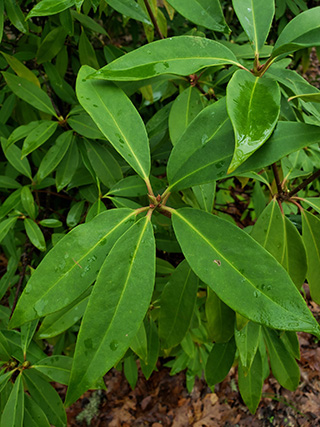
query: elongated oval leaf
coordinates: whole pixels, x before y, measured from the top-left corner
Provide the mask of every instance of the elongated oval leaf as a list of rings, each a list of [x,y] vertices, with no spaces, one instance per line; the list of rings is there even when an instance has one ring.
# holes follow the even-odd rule
[[[316,7],[303,12],[290,21],[281,33],[274,47],[272,54],[273,57],[286,53],[287,54],[306,47],[319,46],[320,44],[320,7]]]
[[[29,81],[23,78],[19,77],[7,72],[2,72],[7,84],[14,94],[25,101],[30,104],[35,108],[48,114],[58,117],[53,107],[50,99],[48,95],[43,91],[35,85]]]
[[[140,116],[135,108],[129,99],[122,90],[110,83],[104,83],[92,80],[86,80],[86,77],[94,70],[87,66],[83,66],[78,75],[76,87],[77,95],[82,106],[90,115],[100,130],[116,149],[143,179],[147,179],[150,171],[150,152],[148,139],[146,129]]]
[[[206,67],[217,65],[237,64],[237,59],[229,49],[217,42],[206,38],[190,36],[178,36],[171,38],[155,41],[117,59],[93,74],[89,77],[110,80],[121,81],[132,80],[130,81],[146,79],[164,74],[188,75],[198,71]]]
[[[227,88],[227,110],[233,126],[235,134],[235,149],[231,163],[227,172],[232,172],[238,167],[261,146],[263,145],[270,136],[277,122],[280,111],[280,89],[277,83],[273,80],[263,77],[264,78],[256,77],[243,70],[238,70],[234,75],[230,81]]]
[[[198,279],[191,269],[187,262],[182,261],[171,276],[162,293],[160,301],[159,328],[159,335],[164,341],[165,348],[173,347],[179,344],[189,329],[196,301],[198,286]]]
[[[26,79],[33,83],[40,88],[40,83],[38,79],[34,73],[30,70],[21,62],[15,57],[7,54],[3,52],[0,53],[4,56],[4,57],[13,70],[15,71],[18,76]]]
[[[223,302],[209,286],[207,292],[207,297],[205,306],[205,310],[207,321],[207,328],[210,341],[211,340],[218,343],[224,343],[230,340],[234,334],[235,312]]]
[[[71,7],[75,4],[75,0],[42,0],[32,8],[32,9],[27,16],[26,20],[27,19],[38,16],[47,16],[56,14],[61,12]]]
[[[239,20],[249,39],[253,44],[255,52],[258,53],[262,48],[268,35],[275,11],[275,4],[274,0],[232,0],[233,6]]]
[[[18,218],[16,217],[10,217],[12,218],[4,219],[6,220],[0,222],[0,244],[10,230],[15,224]]]
[[[235,339],[241,362],[241,365],[244,372],[247,373],[250,369],[254,359],[257,352],[261,334],[261,326],[253,322],[249,322],[240,330],[235,329]]]
[[[219,32],[228,33],[230,32],[230,30],[226,23],[224,18],[219,0],[168,0],[168,3],[182,15],[191,21],[206,28]]]
[[[37,371],[42,373],[46,376],[52,381],[59,382],[57,383],[68,385],[72,364],[72,358],[66,356],[60,355],[56,355],[54,356],[48,357],[37,362],[36,364],[32,365],[32,369],[36,369]]]
[[[124,15],[142,22],[148,25],[152,25],[152,24],[149,18],[139,4],[134,0],[108,0],[108,4],[114,9]]]
[[[234,337],[232,337],[228,342],[224,343],[215,343],[208,357],[205,369],[205,374],[207,383],[211,387],[220,382],[225,378],[231,368],[234,361],[236,351],[236,347]]]
[[[45,239],[41,230],[35,221],[34,221],[29,218],[25,218],[24,220],[24,224],[27,235],[31,242],[35,247],[41,251],[45,251],[46,250],[46,246]]]
[[[302,211],[302,237],[306,250],[308,266],[307,277],[310,289],[311,295],[314,301],[320,304],[320,220],[316,216],[312,214],[307,211]]]
[[[11,327],[13,327],[54,312],[66,306],[83,293],[95,279],[105,257],[119,236],[132,224],[134,212],[128,209],[106,211],[88,223],[81,225],[74,229],[66,236],[57,243],[40,264],[30,279],[20,298],[15,311],[11,320]],[[77,285],[70,286],[70,282]],[[45,287],[43,281],[45,277]]]
[[[261,399],[264,374],[264,368],[260,351],[257,351],[255,355],[254,359],[249,371],[244,370],[241,362],[239,363],[238,370],[238,380],[239,390],[242,398],[252,414],[254,414]]]
[[[249,235],[229,222],[206,212],[189,208],[173,210],[173,225],[179,243],[188,262],[200,279],[209,285],[225,303],[237,312],[254,321],[273,328],[296,331],[303,330],[319,336],[320,329],[299,292],[291,280],[287,273],[269,253],[252,239]]]
[[[23,425],[24,411],[24,392],[22,378],[22,373],[16,379],[8,400],[4,408],[1,418],[1,427],[19,427]]]
[[[103,265],[92,293],[82,322],[76,346],[68,393],[66,399],[66,405],[70,405],[74,401],[96,381],[106,373],[111,367],[115,365],[129,347],[131,341],[137,332],[148,308],[152,296],[155,274],[155,244],[152,226],[149,218],[145,217],[136,223],[117,241]]]
[[[38,126],[32,130],[25,140],[22,149],[22,158],[26,156],[43,144],[51,137],[57,128],[59,122],[53,121],[44,121]]]
[[[36,402],[32,399],[29,395],[25,394],[25,409],[24,418],[25,426],[28,427],[35,427],[39,425],[39,426],[46,427],[50,427],[50,424],[46,415]]]
[[[29,178],[32,179],[31,167],[30,166],[28,159],[26,158],[21,159],[22,155],[21,149],[14,145],[10,145],[10,146],[7,150],[5,147],[6,140],[3,138],[1,138],[1,145],[5,155],[10,164],[18,171]]]

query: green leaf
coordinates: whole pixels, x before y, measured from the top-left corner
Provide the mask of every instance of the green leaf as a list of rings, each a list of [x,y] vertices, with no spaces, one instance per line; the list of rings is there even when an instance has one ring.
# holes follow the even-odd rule
[[[275,57],[281,54],[286,54],[308,47],[319,46],[320,42],[320,7],[316,7],[303,12],[290,21],[283,30],[280,35],[275,44],[272,56]]]
[[[259,403],[261,399],[263,382],[263,372],[264,374],[262,359],[260,352],[261,351],[257,351],[249,371],[244,370],[241,362],[239,363],[238,370],[238,380],[239,390],[242,398],[244,402],[247,406],[252,414],[255,413]]]
[[[274,0],[232,0],[233,7],[239,20],[249,39],[253,44],[256,55],[263,47],[270,30],[271,25],[275,11],[275,5]]]
[[[85,204],[85,200],[82,200],[78,202],[74,203],[68,213],[66,221],[67,225],[71,228],[74,227],[80,222],[81,216],[83,213],[84,208]]]
[[[73,137],[67,152],[60,164],[58,165],[56,173],[56,186],[58,191],[61,191],[65,186],[69,184],[74,174],[77,169],[79,160],[79,152],[77,146],[76,141]]]
[[[309,332],[319,336],[320,329],[299,292],[286,272],[270,254],[250,237],[247,233],[227,221],[205,212],[189,208],[183,208],[178,210],[172,210],[173,224],[178,241],[187,260],[191,267],[201,280],[210,286],[225,303],[237,312],[254,322],[263,324],[272,328],[288,330]]]
[[[19,77],[23,78],[33,83],[40,88],[40,83],[38,79],[34,73],[30,70],[21,62],[15,57],[9,55],[3,52],[1,52],[1,53],[6,60],[7,62],[10,66],[16,73]]]
[[[130,81],[141,80],[165,74],[175,74],[185,76],[192,74],[204,68],[217,65],[237,65],[237,59],[229,49],[217,42],[206,38],[190,36],[177,36],[153,42],[139,48],[117,59],[101,69],[90,75],[90,78],[95,78],[119,81]]]
[[[211,213],[213,210],[214,202],[216,191],[216,182],[214,181],[206,184],[202,184],[197,186],[193,186],[192,189],[194,194],[201,209],[206,211],[207,212]]]
[[[19,126],[13,130],[13,131],[10,135],[7,141],[6,148],[7,149],[13,144],[18,141],[27,137],[32,130],[40,124],[43,122],[40,120],[36,120],[38,121],[33,121],[29,123],[26,125]]]
[[[46,376],[52,381],[62,384],[68,385],[72,364],[72,358],[66,356],[60,355],[51,356],[41,360],[32,366],[32,368],[40,372]]]
[[[222,343],[226,342],[230,340],[234,333],[235,313],[224,303],[208,286],[207,293],[207,297],[205,306],[205,310],[207,322],[207,327],[208,333],[210,340],[218,343]]]
[[[43,411],[33,399],[27,394],[25,394],[25,404],[24,423],[24,427],[36,427],[40,426],[45,427],[50,427],[50,424],[47,417]]]
[[[27,235],[31,242],[35,247],[41,251],[45,251],[46,249],[46,245],[44,237],[42,232],[38,225],[33,220],[29,218],[25,218],[24,220],[24,224]]]
[[[3,35],[4,23],[4,2],[0,2],[0,43],[1,43]]]
[[[238,167],[261,146],[263,145],[270,136],[278,120],[280,109],[280,89],[276,81],[266,78],[256,77],[249,73],[243,70],[238,70],[233,76],[227,87],[227,110],[233,126],[235,134],[235,150],[228,172],[232,172]]]
[[[97,33],[102,34],[107,36],[108,35],[104,28],[98,24],[95,20],[86,15],[80,13],[73,10],[70,10],[71,14],[71,16],[77,20],[85,27]]]
[[[271,253],[274,257],[286,270],[297,287],[300,288],[306,278],[307,266],[305,249],[300,235],[296,228],[290,220],[282,214],[276,199],[272,200],[259,217],[252,230],[251,235],[258,243]]]
[[[30,166],[28,159],[26,158],[21,159],[22,155],[21,151],[18,147],[14,145],[10,145],[10,146],[7,150],[5,147],[6,140],[3,138],[1,138],[1,142],[2,150],[3,150],[6,157],[9,162],[17,171],[31,179],[32,179],[31,167]]]
[[[67,35],[67,31],[63,27],[59,26],[48,33],[44,39],[41,43],[37,52],[37,64],[41,64],[45,62],[50,61],[58,54],[64,44]]]
[[[226,167],[233,149],[234,143],[234,138],[231,124],[226,111],[226,100],[224,98],[202,110],[190,124],[174,147],[170,155],[167,167],[167,173],[170,186],[170,190],[180,190],[202,182],[211,181],[221,174],[225,174]]]
[[[172,144],[175,145],[182,135],[189,124],[194,118],[204,107],[203,96],[198,90],[197,88],[191,86],[184,90],[175,100],[172,105],[169,116],[169,131]]]
[[[4,408],[1,418],[0,427],[23,427],[24,409],[24,391],[22,379],[22,373],[16,379],[8,400]]]
[[[68,329],[78,321],[83,315],[85,311],[88,301],[91,288],[78,298],[71,304],[64,308],[47,316],[46,316],[39,329],[37,335],[38,339],[45,339],[54,337],[60,334]]]
[[[57,117],[57,116],[53,107],[51,101],[49,97],[46,93],[29,81],[23,78],[19,77],[7,72],[2,72],[7,84],[14,94],[23,100],[30,104],[35,108],[46,113]]]
[[[234,338],[232,337],[228,342],[224,343],[215,343],[210,353],[209,354],[205,368],[205,376],[209,387],[214,388],[214,385],[222,381],[226,377],[228,373],[231,368],[234,361],[236,351],[236,347]]]
[[[33,219],[35,219],[35,206],[34,199],[29,187],[27,186],[23,186],[21,192],[21,200],[23,207],[29,216]]]
[[[19,300],[11,321],[12,328],[32,320],[54,312],[66,306],[84,292],[95,279],[100,268],[107,254],[115,242],[132,223],[134,212],[128,209],[113,209],[101,214],[88,223],[78,226],[56,244],[40,264],[31,277]],[[70,287],[70,283],[77,283],[77,287]],[[42,285],[44,276],[46,280],[45,286]]]
[[[305,102],[311,102],[320,103],[320,93],[312,93],[310,94],[300,94],[289,98],[288,101],[292,101],[294,99],[300,99]]]
[[[137,175],[133,175],[122,179],[118,182],[111,188],[107,194],[110,194],[123,197],[133,197],[142,196],[147,194],[147,190],[145,182]]]
[[[54,170],[55,170],[58,165],[62,159],[65,155],[73,139],[73,131],[66,131],[60,135],[55,141],[54,145],[49,149],[43,158],[38,169],[37,178],[38,182],[42,181],[46,177]]]
[[[171,276],[161,295],[160,302],[159,325],[159,337],[164,341],[163,348],[170,348],[179,344],[189,329],[191,322],[196,302],[199,281],[197,277],[193,272],[186,261],[182,261]]]
[[[22,348],[25,360],[26,360],[26,356],[27,350],[30,344],[34,334],[38,325],[38,321],[37,319],[35,320],[22,325],[20,337],[21,335],[21,348]]]
[[[241,368],[246,375],[250,370],[258,349],[261,333],[261,326],[253,322],[249,322],[240,330],[235,329],[235,337],[236,345],[238,350],[241,363]]]
[[[118,12],[126,16],[137,20],[143,22],[143,23],[148,25],[152,25],[152,24],[149,18],[144,11],[136,1],[132,0],[108,0],[108,4],[114,9]]]
[[[26,19],[28,19],[32,17],[41,16],[47,16],[56,14],[61,12],[71,7],[75,4],[75,0],[42,0],[32,8],[28,15]]]
[[[19,188],[19,189],[10,194],[3,203],[0,208],[0,220],[4,218],[7,214],[11,212],[12,209],[19,207],[19,205],[21,201],[21,188]]]
[[[138,355],[138,357],[144,361],[148,360],[147,359],[147,354],[148,354],[146,330],[143,322],[142,322],[138,331],[132,341],[130,345],[130,347],[134,353]]]
[[[8,176],[1,176],[0,174],[0,186],[1,188],[10,189],[16,189],[21,187],[21,184],[20,184],[15,180],[12,178]]]
[[[146,328],[147,340],[147,357],[145,360],[141,360],[140,363],[141,369],[144,375],[147,380],[149,379],[152,373],[156,368],[156,363],[158,359],[160,347],[158,332],[157,328],[153,320],[150,318],[148,322],[145,323]]]
[[[286,348],[285,345],[279,337],[277,332],[266,328],[263,328],[265,338],[268,349],[271,368],[273,374],[277,381],[284,387],[289,390],[294,391],[298,386],[300,378],[300,372],[299,367],[294,357]]]
[[[83,28],[79,39],[79,44],[78,49],[79,53],[79,57],[81,65],[87,65],[96,69],[100,68],[99,67],[99,64],[96,57],[95,51],[88,38],[86,35],[85,30],[84,32]]]
[[[126,378],[129,383],[131,388],[134,389],[136,385],[138,378],[138,370],[136,362],[136,360],[132,354],[130,356],[125,358],[124,361],[124,373]]]
[[[68,123],[72,129],[81,135],[91,139],[104,139],[104,137],[94,122],[88,114],[86,112],[77,115],[73,115],[69,118],[68,119]]]
[[[145,127],[141,118],[137,111],[129,99],[122,90],[110,83],[101,82],[92,80],[85,80],[92,70],[89,66],[83,66],[78,75],[76,87],[77,95],[82,106],[90,115],[100,130],[115,148],[143,179],[147,179],[150,171],[150,154],[148,138]]]
[[[305,210],[301,213],[302,219],[302,237],[306,251],[308,268],[307,273],[307,277],[311,295],[312,299],[320,305],[320,220],[314,215]]]
[[[130,345],[133,338],[137,332],[149,306],[153,290],[155,271],[155,244],[152,227],[149,217],[144,217],[136,223],[116,242],[101,269],[92,293],[82,322],[76,346],[70,382],[66,400],[67,407],[73,402],[96,381],[118,362]],[[134,299],[135,304],[131,304]]]
[[[15,224],[18,218],[16,217],[12,217],[0,222],[0,244],[10,230]]]
[[[196,24],[204,27],[213,31],[222,32],[227,34],[231,32],[224,18],[219,0],[168,0],[168,3],[182,15],[192,22]]]
[[[24,371],[24,378],[28,388],[28,390],[33,400],[36,402],[46,415],[50,423],[57,427],[65,427],[67,424],[66,414],[61,400],[58,394],[52,386],[43,378],[41,374],[37,372],[33,369],[29,369]]]
[[[87,151],[88,157],[93,168],[98,177],[103,184],[108,188],[112,187],[119,181],[123,178],[122,170],[119,164],[107,148],[107,147],[96,142],[92,142],[85,140]]]
[[[13,26],[17,28],[17,30],[23,33],[28,33],[28,25],[26,21],[23,13],[17,1],[15,0],[4,0],[6,12],[8,17],[11,22]]]
[[[316,212],[320,213],[320,198],[318,197],[310,197],[308,198],[304,198],[303,201],[305,203],[314,209]]]
[[[77,104],[77,100],[73,89],[71,85],[64,80],[60,74],[57,67],[50,62],[46,62],[44,65],[45,72],[49,78],[52,88],[59,98],[69,104]]]

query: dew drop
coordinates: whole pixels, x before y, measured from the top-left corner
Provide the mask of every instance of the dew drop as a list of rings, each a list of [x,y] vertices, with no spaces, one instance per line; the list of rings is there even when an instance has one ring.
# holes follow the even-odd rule
[[[113,341],[112,340],[110,344],[110,348],[113,352],[114,350],[115,352],[118,347],[118,341],[114,340]]]

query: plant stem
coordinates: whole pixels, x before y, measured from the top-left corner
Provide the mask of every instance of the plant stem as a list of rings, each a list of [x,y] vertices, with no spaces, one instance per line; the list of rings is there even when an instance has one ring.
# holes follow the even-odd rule
[[[273,163],[272,166],[273,171],[277,187],[278,193],[278,195],[282,195],[283,194],[283,190],[282,188],[280,179],[278,169],[276,163]]]
[[[145,206],[147,207],[143,207],[141,208],[135,209],[135,215],[137,215],[144,212],[148,211],[150,208],[149,206]]]
[[[163,39],[165,38],[162,33],[158,25],[157,21],[155,17],[148,1],[149,0],[144,0],[144,3],[146,7],[151,20],[160,38]]]
[[[267,63],[263,64],[258,75],[260,76],[258,77],[262,77],[264,74],[273,63],[274,62],[276,58],[275,57],[271,57],[265,62]]]
[[[155,197],[149,178],[146,178],[145,181],[148,191],[148,194],[153,197]]]
[[[320,176],[320,168],[319,170],[312,174],[309,178],[304,181],[299,185],[291,191],[288,193],[287,198],[290,198],[301,190],[303,189],[310,183],[316,179]]]

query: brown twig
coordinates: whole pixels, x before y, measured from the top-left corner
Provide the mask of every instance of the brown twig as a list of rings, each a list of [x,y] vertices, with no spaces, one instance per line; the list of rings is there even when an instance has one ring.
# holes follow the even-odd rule
[[[148,0],[144,0],[144,3],[146,7],[151,20],[160,38],[163,39],[165,38],[162,33],[160,29],[156,19],[151,8],[149,3]]]
[[[290,198],[301,190],[303,189],[310,183],[319,177],[320,177],[320,168],[319,170],[312,174],[309,178],[302,182],[302,183],[292,190],[287,194],[287,198]]]
[[[281,181],[279,175],[278,169],[276,163],[273,163],[272,166],[272,168],[274,175],[277,187],[279,197],[280,196],[283,194],[283,190],[281,185]]]

